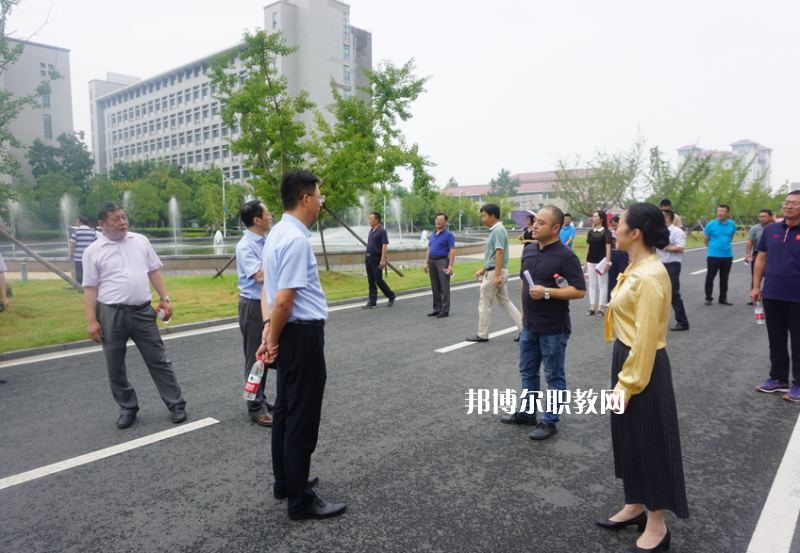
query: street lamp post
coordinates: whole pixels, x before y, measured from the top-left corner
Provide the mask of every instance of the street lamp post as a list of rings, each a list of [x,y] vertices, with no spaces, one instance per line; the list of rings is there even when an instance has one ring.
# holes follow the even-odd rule
[[[225,177],[223,173],[222,178],[222,190],[223,212],[223,217],[222,215],[223,223],[223,237],[226,237],[226,220],[227,208],[225,200]]]

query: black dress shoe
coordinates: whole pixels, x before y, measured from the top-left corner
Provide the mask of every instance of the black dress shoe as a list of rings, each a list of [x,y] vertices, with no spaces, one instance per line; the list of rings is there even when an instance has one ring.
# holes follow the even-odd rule
[[[119,429],[126,429],[132,425],[136,418],[136,414],[124,414],[120,416],[116,424]]]
[[[667,533],[660,543],[654,548],[646,549],[638,547],[635,543],[626,549],[626,553],[662,553],[668,551],[670,546],[671,536],[669,531],[667,528]]]
[[[7,381],[4,379],[0,379],[0,384],[5,384]]]
[[[316,519],[322,519],[334,517],[343,514],[346,509],[346,504],[334,504],[328,503],[316,496],[310,505],[301,511],[294,514],[290,513],[289,518],[293,520]]]
[[[709,299],[706,299],[705,301],[705,305],[711,305],[713,304],[713,300]]]
[[[319,482],[319,477],[314,475],[308,477],[307,484],[308,488],[314,488]],[[282,500],[288,498],[288,491],[283,491],[281,492],[274,492],[274,498],[277,500]]]
[[[521,417],[517,417],[518,413],[514,413],[512,414],[501,417],[500,422],[507,424],[522,424],[526,425],[537,426],[538,422],[535,416],[531,419]]]
[[[733,304],[733,303],[727,300],[719,300],[719,303],[725,305],[732,306]]]
[[[490,340],[487,338],[482,338],[478,335],[474,335],[474,336],[466,338],[466,341],[473,342],[487,342]]]
[[[541,421],[533,432],[529,437],[533,440],[542,440],[547,439],[557,433],[557,429],[556,426],[551,424],[544,421]]]
[[[518,343],[520,340],[521,334],[518,334],[518,336],[514,338],[514,340],[513,341]]]
[[[597,525],[610,530],[619,530],[628,526],[637,525],[639,532],[643,532],[647,522],[647,516],[645,512],[643,512],[639,515],[626,521],[615,522],[609,519],[599,520],[595,521]]]
[[[429,313],[428,312],[427,316],[430,317],[438,316],[440,312],[438,311],[433,311]]]
[[[444,318],[449,316],[449,312],[443,312],[445,311],[441,312],[437,315],[437,318]]]
[[[397,297],[396,293],[395,296],[394,296],[388,300],[388,307],[394,306],[393,305]]]
[[[689,329],[689,325],[683,325],[679,324],[669,329],[672,331],[688,331]]]
[[[376,306],[378,305],[367,302],[363,307],[362,305],[362,309],[373,309],[378,307]]]
[[[173,423],[178,424],[185,422],[187,420],[187,416],[183,407],[177,407],[172,410],[172,419]]]

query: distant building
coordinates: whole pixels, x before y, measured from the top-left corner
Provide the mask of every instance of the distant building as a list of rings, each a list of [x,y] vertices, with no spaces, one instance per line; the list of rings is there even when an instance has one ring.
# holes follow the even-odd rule
[[[16,156],[21,163],[23,175],[30,185],[36,185],[30,166],[25,156],[34,140],[38,138],[47,146],[59,147],[57,137],[63,133],[74,134],[71,91],[69,49],[6,38],[11,48],[22,41],[25,45],[23,53],[15,64],[8,66],[0,77],[0,89],[7,90],[16,97],[25,96],[34,92],[41,83],[48,78],[49,70],[56,69],[62,77],[50,83],[51,89],[50,95],[39,97],[40,108],[26,107],[9,125],[10,131],[23,145],[22,149],[11,148],[10,153]],[[0,176],[13,184],[17,184],[16,179],[11,179],[7,176]]]
[[[734,160],[741,159],[744,167],[751,163],[747,179],[742,185],[743,189],[763,178],[763,187],[770,190],[772,185],[771,180],[772,167],[771,162],[771,155],[772,149],[750,140],[746,139],[731,143],[732,151],[705,150],[695,145],[689,145],[678,149],[678,164],[682,165],[689,156],[698,157],[706,157],[710,156],[719,159],[728,164],[732,164]]]
[[[94,80],[89,83],[92,124],[91,132],[96,173],[105,173],[117,162],[162,159],[172,164],[199,169],[218,166],[229,180],[241,182],[250,176],[239,157],[230,152],[227,138],[238,138],[240,130],[236,124],[230,129],[222,123],[215,87],[210,84],[209,65],[212,57],[242,47],[238,45],[186,63],[173,69],[145,79],[109,73],[106,80]],[[322,112],[334,100],[329,86],[332,77],[343,96],[365,94],[355,89],[370,84],[363,70],[372,68],[371,33],[350,26],[350,6],[336,0],[282,0],[264,7],[264,28],[269,32],[282,31],[289,46],[299,45],[299,51],[277,61],[276,68],[288,78],[289,94],[294,95],[303,89]],[[238,58],[232,69],[240,74],[241,83],[248,77]],[[302,118],[308,125],[313,114],[307,113]]]
[[[521,181],[516,194],[508,199],[514,203],[515,209],[536,211],[547,206],[555,206],[563,209],[567,208],[566,200],[558,197],[555,191],[555,184],[557,180],[556,172],[547,172],[522,173],[509,176],[512,180],[517,178]],[[468,198],[477,202],[483,202],[491,189],[491,185],[476,185],[472,186],[447,187],[440,192],[456,196],[463,194]]]

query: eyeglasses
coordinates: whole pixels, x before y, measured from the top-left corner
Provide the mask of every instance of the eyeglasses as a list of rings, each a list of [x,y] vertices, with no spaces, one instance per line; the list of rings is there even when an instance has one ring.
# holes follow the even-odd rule
[[[800,207],[800,202],[792,202],[784,201],[782,205],[786,207]]]
[[[308,196],[312,197],[316,197],[319,199],[320,203],[324,203],[326,198],[326,196],[322,195],[317,195],[305,194]]]

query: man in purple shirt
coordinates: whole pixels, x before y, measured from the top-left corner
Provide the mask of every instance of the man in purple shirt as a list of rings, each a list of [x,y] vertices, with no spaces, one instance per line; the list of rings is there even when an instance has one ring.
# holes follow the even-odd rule
[[[762,300],[770,347],[770,379],[755,388],[764,393],[789,392],[782,398],[789,401],[800,401],[800,189],[788,193],[783,205],[784,221],[766,226],[763,231],[757,248],[758,252],[755,262],[751,300],[756,303]],[[790,358],[787,343],[791,333],[791,351],[792,385],[789,389]],[[762,277],[765,283],[761,288]]]
[[[369,301],[361,308],[370,309],[377,307],[377,290],[378,286],[389,301],[387,306],[392,307],[397,295],[391,290],[383,278],[382,271],[386,266],[386,250],[389,242],[387,232],[381,225],[381,216],[379,212],[372,212],[369,217],[370,232],[368,237],[365,261],[369,287]]]
[[[424,264],[423,271],[430,274],[431,285],[433,298],[433,310],[427,316],[441,318],[448,317],[450,308],[450,279],[453,275],[453,266],[455,255],[455,239],[453,234],[446,228],[448,217],[445,213],[438,213],[435,219],[436,231],[431,234]]]
[[[88,246],[83,255],[83,270],[84,302],[88,335],[94,341],[102,344],[113,397],[120,407],[117,428],[124,429],[132,425],[139,410],[137,396],[126,375],[125,355],[128,339],[132,339],[138,348],[163,401],[171,412],[173,423],[183,423],[186,419],[184,400],[170,361],[166,356],[163,342],[156,323],[157,314],[151,305],[150,283],[160,295],[159,307],[165,314],[165,320],[169,320],[173,312],[159,268],[163,266],[146,237],[128,231],[128,221],[122,205],[115,202],[105,202],[97,208],[97,220],[105,234]]]

